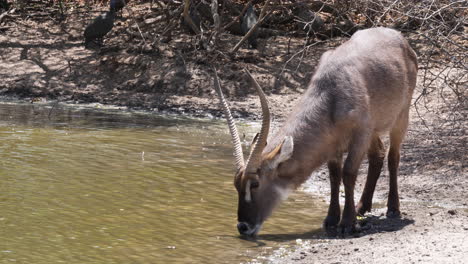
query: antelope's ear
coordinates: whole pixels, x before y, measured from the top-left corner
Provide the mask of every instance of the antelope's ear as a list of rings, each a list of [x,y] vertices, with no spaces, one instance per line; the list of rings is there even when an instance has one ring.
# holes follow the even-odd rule
[[[287,136],[281,144],[277,146],[274,150],[267,155],[266,159],[269,160],[269,167],[273,169],[277,168],[279,164],[291,158],[291,157],[293,153],[294,146],[293,139],[291,136]]]

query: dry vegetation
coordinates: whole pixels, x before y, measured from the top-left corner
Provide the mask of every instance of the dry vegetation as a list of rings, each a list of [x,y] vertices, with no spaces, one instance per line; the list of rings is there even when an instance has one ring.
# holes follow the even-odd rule
[[[252,1],[265,17],[259,28],[262,45],[258,51],[236,50],[241,40],[238,20],[248,1],[219,0],[219,9],[212,9],[209,1],[192,0],[202,19],[201,31],[194,36],[182,21],[184,5],[192,1],[138,1],[132,0],[124,11],[124,18],[116,21],[114,30],[109,34],[106,45],[91,56],[80,58],[71,54],[62,58],[72,80],[89,79],[90,84],[109,86],[131,93],[143,93],[147,96],[158,95],[155,103],[149,104],[142,99],[135,102],[122,102],[127,105],[151,108],[165,107],[173,102],[165,100],[174,95],[185,95],[201,97],[211,94],[210,83],[210,64],[222,69],[226,80],[232,95],[243,97],[254,91],[245,86],[239,87],[244,78],[237,77],[240,68],[247,67],[265,77],[274,77],[273,83],[267,81],[266,89],[273,94],[281,92],[286,85],[286,90],[296,90],[306,84],[316,62],[315,58],[325,49],[335,46],[358,29],[379,26],[386,26],[398,29],[406,34],[419,56],[421,76],[419,83],[421,87],[414,104],[420,109],[429,103],[427,95],[437,93],[441,99],[450,101],[438,105],[437,112],[445,111],[444,120],[460,120],[461,110],[466,109],[466,53],[467,45],[466,33],[467,1],[448,0],[436,1],[373,0],[369,1],[289,1],[285,0],[269,1]],[[9,0],[10,6],[0,5],[0,34],[7,37],[16,36],[20,40],[37,28],[35,35],[43,41],[36,40],[38,49],[42,47],[40,43],[48,42],[44,48],[66,51],[80,46],[83,28],[98,12],[108,8],[108,1],[59,0],[41,1]],[[63,91],[45,87],[37,91],[32,87],[23,87],[19,90],[8,88],[4,93],[25,96],[42,96],[64,100],[80,98],[80,93]],[[35,46],[21,44],[11,39],[0,44],[5,52],[9,48],[23,48],[20,58],[32,60],[50,74],[59,72],[46,68],[45,55],[28,56]],[[104,83],[96,81],[101,75],[118,71],[119,75]],[[107,103],[118,103],[119,99],[88,98],[87,94],[82,100],[95,100]],[[93,69],[92,59],[99,60],[99,69]],[[214,17],[220,18],[218,27],[214,21]],[[100,87],[91,87],[86,89],[100,89]],[[156,60],[158,65],[152,65]]]

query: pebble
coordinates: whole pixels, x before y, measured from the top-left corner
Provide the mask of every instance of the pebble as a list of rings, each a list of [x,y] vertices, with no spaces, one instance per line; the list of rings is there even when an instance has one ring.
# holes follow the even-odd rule
[[[147,24],[151,24],[155,23],[158,19],[159,18],[149,18],[143,21],[145,22],[143,23]]]
[[[448,213],[451,215],[456,215],[457,213],[457,211],[455,210],[448,210]]]

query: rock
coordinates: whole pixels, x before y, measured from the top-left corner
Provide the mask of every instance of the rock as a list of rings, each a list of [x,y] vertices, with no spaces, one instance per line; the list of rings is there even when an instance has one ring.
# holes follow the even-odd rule
[[[448,212],[447,210],[448,214],[452,215],[456,215],[457,213],[457,211],[455,210],[448,210]]]

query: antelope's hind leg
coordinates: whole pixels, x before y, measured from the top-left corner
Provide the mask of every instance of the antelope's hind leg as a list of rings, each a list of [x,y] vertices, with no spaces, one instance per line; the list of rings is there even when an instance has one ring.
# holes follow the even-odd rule
[[[342,154],[339,154],[334,160],[330,160],[327,165],[328,165],[329,175],[330,179],[331,197],[327,216],[324,221],[323,224],[324,229],[329,233],[335,232],[340,220],[341,209],[339,203],[339,190],[341,182],[342,176]]]
[[[381,173],[384,161],[385,155],[385,148],[381,140],[378,135],[374,134],[368,150],[368,158],[369,164],[368,173],[364,189],[360,200],[356,208],[357,214],[363,216],[366,212],[370,212],[372,208],[372,203],[373,195],[375,190],[376,184]]]
[[[406,109],[400,116],[398,120],[393,128],[390,133],[390,147],[388,157],[389,181],[389,190],[387,206],[387,217],[400,217],[400,209],[397,178],[399,165],[401,144],[405,136],[408,124],[409,109]]]

